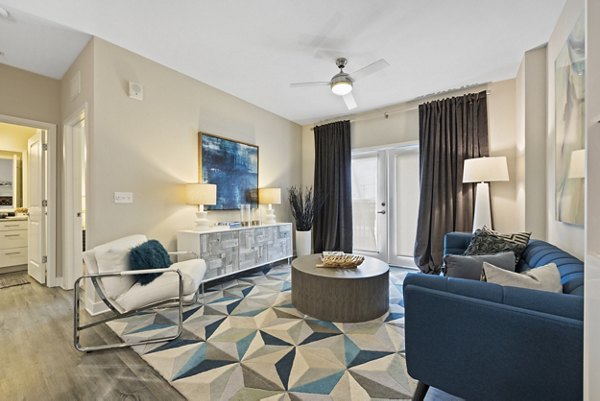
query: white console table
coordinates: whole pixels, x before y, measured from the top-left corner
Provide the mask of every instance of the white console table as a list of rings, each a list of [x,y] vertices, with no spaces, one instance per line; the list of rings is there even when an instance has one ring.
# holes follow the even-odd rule
[[[177,235],[177,245],[178,251],[192,251],[207,263],[207,270],[204,281],[209,281],[278,261],[284,259],[289,259],[293,256],[292,243],[292,223],[277,223],[273,224],[238,228],[218,227],[204,231],[186,230],[179,231]]]

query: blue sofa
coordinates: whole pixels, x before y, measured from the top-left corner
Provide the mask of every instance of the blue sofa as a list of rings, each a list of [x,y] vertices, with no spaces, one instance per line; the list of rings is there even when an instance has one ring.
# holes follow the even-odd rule
[[[404,282],[406,359],[409,374],[420,381],[414,399],[422,399],[430,386],[470,401],[481,400],[489,401],[582,400],[583,393],[583,262],[552,245],[540,240],[531,239],[517,267],[517,272],[554,262],[560,271],[564,293],[560,294],[498,285],[479,281],[420,274],[409,274]],[[448,233],[445,238],[445,253],[462,254],[470,243],[471,233]]]

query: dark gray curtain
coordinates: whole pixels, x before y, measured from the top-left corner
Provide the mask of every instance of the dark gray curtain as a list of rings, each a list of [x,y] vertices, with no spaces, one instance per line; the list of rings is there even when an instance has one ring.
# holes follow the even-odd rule
[[[314,185],[315,195],[323,198],[324,204],[322,210],[315,217],[313,227],[313,239],[314,251],[318,253],[324,251],[335,251],[352,252],[352,204],[351,181],[351,148],[350,121],[340,121],[314,127],[315,147],[315,168]]]
[[[444,234],[451,231],[471,231],[473,222],[475,184],[462,184],[464,159],[489,156],[486,91],[479,93],[450,98],[419,105],[420,188],[420,199],[418,217],[417,235],[415,245],[415,263],[424,273],[439,273],[442,263]]]

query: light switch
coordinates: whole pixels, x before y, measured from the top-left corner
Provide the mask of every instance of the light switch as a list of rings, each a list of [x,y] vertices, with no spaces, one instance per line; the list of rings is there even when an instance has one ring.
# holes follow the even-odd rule
[[[133,203],[133,193],[131,192],[115,192],[114,195],[114,203],[119,204],[130,203],[128,204]]]

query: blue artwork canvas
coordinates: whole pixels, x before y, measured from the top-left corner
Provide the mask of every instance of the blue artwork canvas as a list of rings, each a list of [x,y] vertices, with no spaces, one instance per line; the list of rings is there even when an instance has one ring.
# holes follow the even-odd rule
[[[251,204],[253,208],[257,206],[258,170],[258,146],[243,143],[207,134],[199,133],[199,140],[200,148],[199,150],[202,182],[217,184],[217,205],[205,206],[209,210],[227,210],[240,209],[241,204]]]
[[[585,147],[585,25],[583,16],[581,16],[568,37],[555,62],[555,120],[556,150],[555,166],[556,220],[569,224],[584,225],[584,177],[575,172],[583,169],[584,165],[577,166],[578,160],[583,164],[583,158],[579,159],[575,158],[576,153],[582,151]]]

